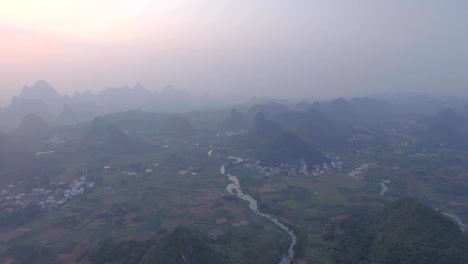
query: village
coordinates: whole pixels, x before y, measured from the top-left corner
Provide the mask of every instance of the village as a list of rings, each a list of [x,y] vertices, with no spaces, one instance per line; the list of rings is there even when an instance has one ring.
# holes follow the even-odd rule
[[[337,170],[343,169],[343,162],[341,159],[341,157],[333,152],[329,153],[325,153],[325,157],[330,161],[322,164],[317,164],[312,167],[308,167],[304,160],[302,160],[296,164],[281,163],[279,166],[265,165],[258,161],[254,163],[250,162],[245,162],[244,167],[252,170],[255,172],[263,174],[265,176],[314,176],[327,175],[331,174]]]
[[[45,212],[50,212],[65,204],[72,199],[83,194],[94,187],[94,182],[87,181],[86,177],[84,175],[77,180],[75,180],[71,183],[61,182],[58,184],[59,188],[55,189],[37,188],[33,189],[28,193],[21,192],[19,188],[14,185],[5,185],[0,187],[0,210],[6,212],[12,212],[18,209],[27,207],[31,204],[35,203]]]

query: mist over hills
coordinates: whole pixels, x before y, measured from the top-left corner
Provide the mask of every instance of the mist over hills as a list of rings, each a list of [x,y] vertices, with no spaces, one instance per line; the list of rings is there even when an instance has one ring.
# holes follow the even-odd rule
[[[33,114],[28,114],[22,119],[20,124],[16,132],[26,137],[33,138],[39,140],[41,139],[44,140],[51,136],[53,131],[53,127],[44,120],[44,119],[37,115]]]
[[[81,147],[90,150],[100,151],[104,150],[116,153],[134,153],[143,151],[149,149],[149,145],[147,145],[140,141],[131,137],[129,134],[115,126],[114,124],[109,124],[105,122],[102,118],[95,118],[91,124],[89,130],[83,138]]]
[[[375,1],[369,0],[317,1],[76,0],[2,1],[0,10],[0,264],[376,264],[468,264],[468,33],[468,1]]]
[[[24,86],[20,94],[14,97],[9,105],[0,111],[0,130],[28,134],[26,127],[33,125],[36,139],[50,137],[55,129],[63,125],[89,121],[98,116],[104,116],[109,125],[114,125],[115,129],[106,131],[116,136],[122,130],[145,134],[158,132],[194,135],[201,126],[193,126],[192,122],[199,124],[200,115],[216,122],[202,129],[220,129],[226,131],[250,131],[247,145],[255,145],[259,153],[276,151],[265,151],[274,146],[289,146],[289,144],[275,142],[274,139],[299,141],[314,149],[328,149],[346,144],[352,134],[369,133],[359,126],[379,126],[382,130],[386,121],[399,119],[419,120],[418,133],[428,142],[449,144],[462,146],[466,145],[464,138],[467,130],[468,101],[455,98],[434,98],[425,96],[374,98],[367,97],[341,98],[319,101],[306,99],[298,102],[292,102],[280,99],[255,97],[241,104],[234,101],[214,109],[210,109],[207,104],[192,96],[186,91],[167,87],[159,92],[148,90],[139,83],[132,87],[126,86],[107,89],[95,94],[89,91],[76,93],[72,96],[60,95],[47,81],[39,80],[32,87]],[[317,161],[323,159],[318,155],[311,155],[317,157]],[[312,153],[303,149],[302,153]],[[259,149],[260,144],[264,150]]]
[[[39,81],[35,86],[24,88],[8,107],[0,111],[0,123],[11,131],[0,131],[0,182],[3,186],[4,208],[0,217],[4,226],[13,230],[42,220],[41,215],[61,216],[52,224],[59,230],[97,235],[98,240],[109,239],[100,244],[88,243],[86,252],[70,256],[69,248],[81,249],[79,240],[53,251],[55,244],[62,243],[68,236],[46,245],[36,244],[37,252],[23,244],[17,248],[15,239],[5,245],[8,254],[0,257],[14,258],[21,263],[30,263],[35,259],[86,258],[93,263],[154,263],[155,259],[164,263],[274,263],[286,250],[289,243],[288,235],[279,229],[263,239],[252,241],[251,235],[264,232],[262,221],[236,213],[246,206],[225,188],[232,176],[220,178],[220,174],[235,175],[245,189],[257,202],[260,212],[272,215],[298,235],[295,260],[338,257],[346,260],[331,263],[362,263],[362,259],[383,264],[401,238],[432,246],[433,235],[420,240],[417,233],[404,233],[395,222],[412,212],[421,213],[414,221],[408,221],[408,226],[415,230],[419,222],[435,230],[442,225],[449,226],[439,232],[465,243],[449,220],[436,216],[433,221],[423,222],[433,213],[411,201],[367,220],[368,226],[360,226],[366,239],[364,246],[354,241],[326,241],[322,236],[331,226],[329,235],[361,239],[347,228],[346,217],[362,206],[378,207],[414,191],[414,196],[437,209],[453,201],[465,202],[468,141],[468,105],[467,101],[423,97],[388,99],[364,97],[317,101],[303,100],[294,102],[257,97],[240,104],[233,101],[216,109],[209,109],[184,91],[168,88],[160,92],[149,91],[139,84],[134,87],[111,88],[97,94],[86,92],[63,97],[44,81]],[[407,260],[413,261],[413,254],[426,255],[424,248],[401,244]],[[440,259],[465,259],[463,246]],[[382,242],[379,236],[381,231],[400,232],[396,238]],[[311,248],[325,255],[309,257],[306,248]],[[75,193],[79,199],[65,198],[65,190]],[[195,230],[176,228],[174,223],[187,225]],[[444,236],[445,245],[454,245],[453,239]],[[153,235],[150,240],[140,241],[139,236]],[[69,209],[73,210],[64,220],[62,212]],[[31,262],[21,262],[23,256],[30,256]],[[44,230],[45,237],[55,231]],[[425,195],[429,185],[434,191]],[[244,161],[233,162],[236,156]],[[388,223],[380,218],[394,219]],[[30,236],[41,231],[32,230]],[[42,255],[42,248],[50,250]],[[246,232],[236,232],[246,227]]]
[[[59,124],[64,124],[82,121],[89,120],[96,116],[101,115],[132,110],[142,110],[166,113],[187,112],[201,107],[201,104],[187,92],[183,90],[178,90],[171,87],[167,87],[160,92],[152,91],[148,90],[138,83],[133,87],[126,86],[115,88],[109,88],[95,94],[90,91],[86,91],[82,93],[76,92],[73,96],[63,95],[59,94],[52,86],[45,81],[41,80],[35,83],[32,87],[24,86],[20,94],[12,99],[9,105],[4,108],[0,113],[0,129],[7,130],[13,130],[18,126],[22,118],[27,115],[33,113],[52,123]]]
[[[292,111],[305,112],[312,109],[320,110],[329,120],[342,123],[353,123],[386,118],[399,113],[430,114],[451,107],[462,115],[468,115],[468,101],[457,98],[440,98],[425,96],[416,96],[384,97],[380,99],[361,97],[348,99],[340,98],[320,101],[312,100],[304,100],[297,102],[274,98],[264,97],[255,97],[239,105],[239,99],[232,99],[228,97],[216,100],[207,95],[198,98],[191,95],[186,90],[179,90],[169,86],[160,91],[152,91],[147,89],[139,82],[134,87],[127,86],[108,88],[96,94],[90,91],[76,92],[72,95],[62,95],[44,80],[39,80],[32,87],[24,86],[19,94],[13,98],[5,108],[0,110],[0,130],[15,130],[25,116],[32,113],[53,124],[64,124],[90,120],[99,115],[136,110],[164,113],[181,113],[205,109],[224,109],[234,107],[238,112],[245,113],[244,120],[251,125],[256,114],[261,111],[268,118],[272,118]],[[245,126],[239,118],[235,117],[240,126]]]

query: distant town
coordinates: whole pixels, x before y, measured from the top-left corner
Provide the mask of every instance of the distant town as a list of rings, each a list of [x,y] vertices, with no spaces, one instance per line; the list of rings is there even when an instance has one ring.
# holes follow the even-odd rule
[[[245,162],[244,167],[248,168],[265,176],[318,176],[322,175],[331,174],[337,170],[343,169],[343,162],[339,156],[333,152],[325,153],[325,157],[330,161],[321,164],[317,164],[309,168],[302,159],[298,164],[294,165],[287,163],[282,163],[278,166],[266,165],[259,161],[253,162]]]

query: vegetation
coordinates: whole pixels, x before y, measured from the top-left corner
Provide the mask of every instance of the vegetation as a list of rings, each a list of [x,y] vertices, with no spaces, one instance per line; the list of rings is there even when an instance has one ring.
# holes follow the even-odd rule
[[[178,227],[171,233],[167,235],[157,244],[152,246],[145,254],[142,260],[142,264],[162,263],[173,264],[187,264],[204,263],[208,264],[223,263],[220,260],[218,255],[210,249],[208,245],[196,234],[192,231],[185,227]]]
[[[295,133],[288,131],[284,131],[280,125],[272,121],[266,119],[262,112],[258,112],[256,116],[252,127],[247,136],[250,143],[256,150],[256,158],[267,164],[273,164],[278,165],[282,163],[297,163],[304,162],[310,166],[327,161],[321,152],[305,142]]]
[[[436,260],[442,263],[465,261],[462,235],[452,223],[424,205],[408,201],[377,211],[392,200],[408,196],[415,197],[435,209],[454,204],[440,211],[457,215],[465,224],[468,220],[466,191],[467,186],[468,154],[459,139],[467,138],[466,120],[462,115],[447,111],[422,118],[390,112],[386,103],[367,98],[355,98],[312,103],[304,102],[293,109],[280,103],[254,104],[250,109],[240,106],[232,111],[228,110],[179,114],[162,114],[139,111],[115,113],[87,122],[52,128],[52,134],[44,139],[29,137],[19,131],[0,134],[0,194],[2,198],[0,244],[0,263],[82,263],[88,260],[93,263],[184,263],[183,259],[199,263],[277,263],[290,245],[290,238],[286,232],[253,212],[242,200],[228,194],[225,190],[230,180],[220,174],[220,165],[226,163],[227,174],[237,176],[244,192],[257,200],[262,212],[269,213],[294,231],[298,238],[294,261],[312,263],[420,263]],[[326,161],[328,168],[308,175],[288,172]],[[83,182],[74,189],[85,188],[82,194],[65,199],[65,191],[71,192],[71,184]],[[293,165],[279,170],[255,167],[256,160],[273,167],[285,162]],[[228,156],[241,157],[244,162],[234,165]],[[364,213],[348,218],[354,210],[362,207]],[[249,132],[230,133],[246,126]],[[449,142],[451,135],[458,135],[457,141]],[[388,189],[383,193],[383,182]]]
[[[279,115],[275,120],[284,127],[284,129],[295,133],[308,143],[314,146],[329,147],[343,146],[346,142],[346,138],[350,132],[346,126],[340,125],[328,118],[321,112],[314,108],[312,108],[305,112],[289,112]]]
[[[412,198],[404,198],[387,206],[380,212],[374,215],[361,214],[353,217],[344,224],[345,233],[338,238],[340,253],[336,263],[399,263],[403,264],[408,263],[468,263],[468,240],[455,224],[450,220],[433,209]]]
[[[295,163],[299,163],[302,159],[307,165],[312,166],[316,164],[320,164],[326,160],[323,154],[306,143],[298,136],[291,132],[284,132],[270,141],[271,142],[266,143],[258,148],[258,158],[268,164]]]
[[[0,227],[3,228],[12,227],[16,227],[21,226],[28,223],[41,216],[43,213],[38,205],[34,203],[32,203],[27,206],[23,208],[19,208],[8,214],[4,212],[0,212]]]
[[[246,120],[241,113],[236,110],[237,109],[232,109],[229,115],[225,121],[220,125],[220,128],[226,130],[231,130],[233,131],[247,129],[248,125]]]
[[[219,256],[211,250],[207,244],[193,231],[185,227],[179,226],[170,233],[164,236],[159,242],[153,239],[143,242],[139,242],[132,240],[119,242],[114,244],[111,240],[106,240],[100,243],[89,258],[90,262],[96,264],[124,264],[157,264],[161,263],[168,264],[173,264],[220,263],[226,263],[220,261]]]

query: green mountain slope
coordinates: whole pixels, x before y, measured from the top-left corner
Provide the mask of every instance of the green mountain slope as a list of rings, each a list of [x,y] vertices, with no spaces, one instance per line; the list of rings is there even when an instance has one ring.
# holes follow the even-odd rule
[[[178,227],[171,233],[165,237],[157,244],[150,248],[143,257],[141,264],[157,264],[161,263],[168,264],[209,264],[222,263],[218,257],[197,235],[187,228],[183,227]]]
[[[165,236],[159,242],[154,239],[142,242],[133,241],[133,240],[114,243],[110,240],[106,240],[100,243],[98,247],[91,254],[88,259],[90,263],[95,264],[181,264],[205,264],[226,263],[226,261],[222,261],[218,255],[202,240],[196,232],[184,227],[180,226]]]
[[[387,264],[450,263],[457,264],[468,263],[468,241],[466,237],[452,221],[433,209],[412,198],[406,198],[389,205],[376,215],[365,217],[354,217],[344,225],[345,233],[339,239],[339,244],[342,255],[336,263],[374,263]]]

